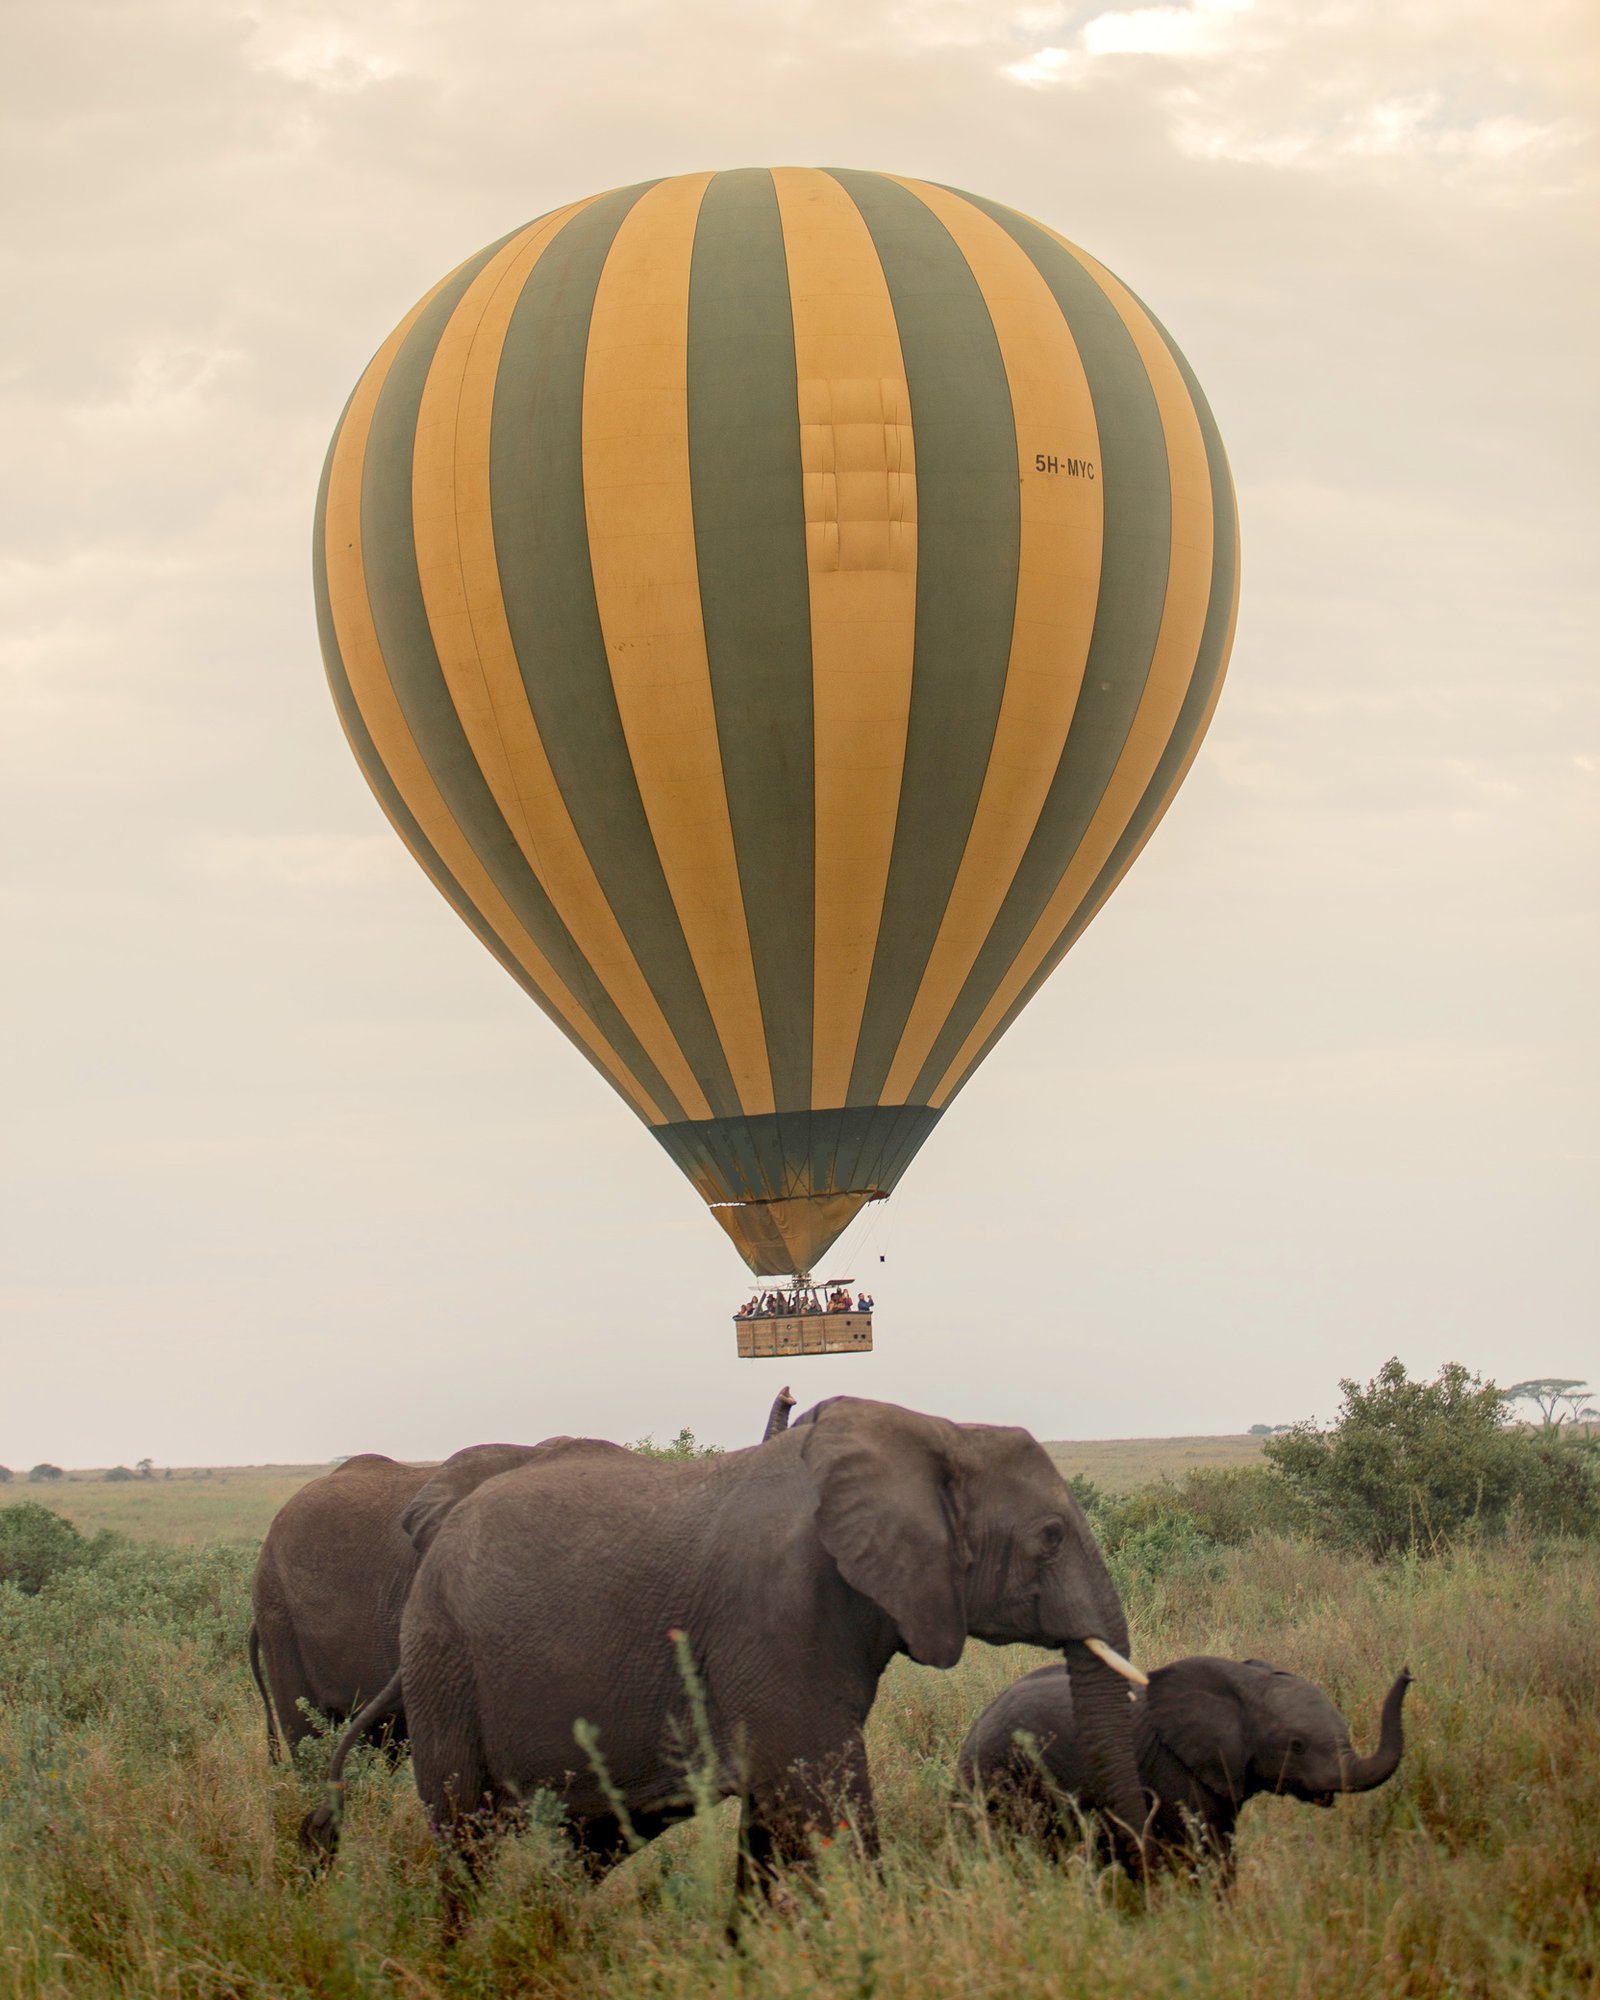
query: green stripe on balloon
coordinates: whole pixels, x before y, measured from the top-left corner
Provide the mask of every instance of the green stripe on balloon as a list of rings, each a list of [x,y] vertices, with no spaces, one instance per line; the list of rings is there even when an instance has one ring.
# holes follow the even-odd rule
[[[813,710],[806,533],[793,322],[780,217],[771,174],[762,169],[719,173],[709,181],[700,207],[692,255],[687,344],[688,437],[699,592],[726,795],[777,1109],[810,1107],[813,1016],[814,842]]]
[[[946,1099],[947,1106],[1083,933],[1105,897],[1145,840],[1171,791],[1209,711],[1225,666],[1239,549],[1234,490],[1225,450],[1208,402],[1188,362],[1154,314],[1149,317],[1171,353],[1191,397],[1204,439],[1212,494],[1214,533],[1211,591],[1195,668],[1172,735],[1129,823],[1068,926],[977,1053]]]
[[[814,1149],[798,1178],[786,1181],[769,1173],[777,1115],[686,1122],[650,1128],[671,1158],[705,1190],[704,1180],[708,1167],[715,1180],[709,1200],[776,1200],[794,1195],[874,1189],[888,1193],[943,1114],[925,1106],[859,1106],[809,1114]]]
[[[505,614],[531,710],[575,829],[632,953],[707,1100],[721,1116],[739,1113],[737,1093],[676,913],[642,803],[616,703],[590,565],[583,479],[582,411],[585,358],[596,289],[618,227],[649,185],[645,183],[602,196],[566,223],[537,262],[513,310],[503,346],[491,420],[490,472],[491,512]]]
[[[439,661],[419,579],[412,523],[412,476],[418,415],[425,383],[444,328],[473,280],[501,246],[498,242],[464,264],[430,301],[395,354],[377,399],[361,473],[362,544],[369,600],[384,665],[408,728],[454,821],[520,922],[617,1056],[669,1117],[681,1117],[682,1109],[560,918],[503,816],[466,736]]]
[[[338,642],[329,596],[326,561],[326,507],[329,477],[343,422],[342,415],[325,461],[316,504],[313,555],[313,585],[317,626],[325,670],[331,693],[362,775],[430,880],[475,937],[588,1061],[593,1059],[565,1021],[552,1008],[479,913],[430,842],[396,788],[373,743],[350,684]]]
[[[1122,751],[1149,672],[1161,623],[1170,560],[1171,486],[1164,436],[1155,395],[1133,340],[1114,305],[1082,264],[1042,229],[999,203],[964,195],[1009,233],[1043,276],[1073,335],[1083,361],[1099,432],[1104,519],[1100,589],[1083,682],[1063,752],[1031,840],[978,957],[909,1095],[914,1099],[932,1093],[1026,943],[1087,830]]]
[[[877,1101],[911,1009],[961,862],[987,767],[1009,663],[1020,554],[1020,495],[1014,422],[1003,358],[979,284],[945,227],[913,193],[882,175],[835,171],[868,225],[889,291],[905,363],[916,462],[917,548],[915,652],[901,795],[870,984],[848,1094],[851,1104]]]

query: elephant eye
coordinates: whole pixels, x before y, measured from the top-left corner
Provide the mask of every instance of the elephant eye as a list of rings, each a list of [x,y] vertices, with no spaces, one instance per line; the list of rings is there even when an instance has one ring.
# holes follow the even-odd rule
[[[1297,1736],[1290,1739],[1288,1747],[1291,1754],[1301,1754],[1305,1748],[1304,1740]]]
[[[1058,1519],[1051,1518],[1044,1523],[1041,1533],[1042,1556],[1047,1560],[1059,1552],[1065,1537],[1064,1524]]]

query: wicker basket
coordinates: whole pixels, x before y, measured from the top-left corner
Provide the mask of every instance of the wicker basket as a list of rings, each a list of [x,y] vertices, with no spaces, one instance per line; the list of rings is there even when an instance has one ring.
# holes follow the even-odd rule
[[[840,1312],[742,1318],[734,1320],[738,1357],[751,1359],[804,1357],[810,1355],[864,1353],[872,1350],[872,1317],[870,1313]]]

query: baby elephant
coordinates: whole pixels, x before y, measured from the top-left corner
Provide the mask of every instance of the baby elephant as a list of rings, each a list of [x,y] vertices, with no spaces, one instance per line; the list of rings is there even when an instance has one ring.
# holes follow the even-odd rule
[[[1150,1811],[1146,1834],[1157,1865],[1171,1867],[1184,1857],[1209,1852],[1231,1873],[1237,1812],[1256,1793],[1279,1793],[1327,1808],[1337,1793],[1371,1791],[1394,1774],[1403,1752],[1402,1707],[1412,1676],[1403,1668],[1383,1702],[1378,1751],[1365,1759],[1354,1754],[1344,1720],[1314,1684],[1264,1662],[1192,1655],[1155,1670],[1136,1697],[1135,1752]],[[1089,1798],[1088,1767],[1076,1733],[1070,1684],[1064,1666],[1051,1664],[1033,1672],[1003,1692],[979,1717],[962,1746],[958,1767],[964,1783],[981,1791],[990,1814],[1019,1830],[1076,1837],[1077,1822],[1070,1801]]]

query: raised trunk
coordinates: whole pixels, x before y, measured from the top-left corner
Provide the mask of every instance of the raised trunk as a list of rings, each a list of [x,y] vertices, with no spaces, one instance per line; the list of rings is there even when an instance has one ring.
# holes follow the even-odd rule
[[[1353,1793],[1370,1790],[1386,1782],[1398,1767],[1403,1750],[1402,1710],[1406,1692],[1412,1678],[1408,1669],[1403,1668],[1388,1692],[1382,1708],[1379,1747],[1371,1757],[1354,1759],[1345,1765],[1338,1791]]]
[[[1071,1685],[1075,1728],[1089,1765],[1092,1802],[1108,1820],[1116,1856],[1136,1879],[1144,1873],[1142,1834],[1146,1807],[1134,1754],[1133,1737],[1134,1709],[1128,1683],[1094,1656],[1081,1643],[1069,1642],[1064,1649]]]

